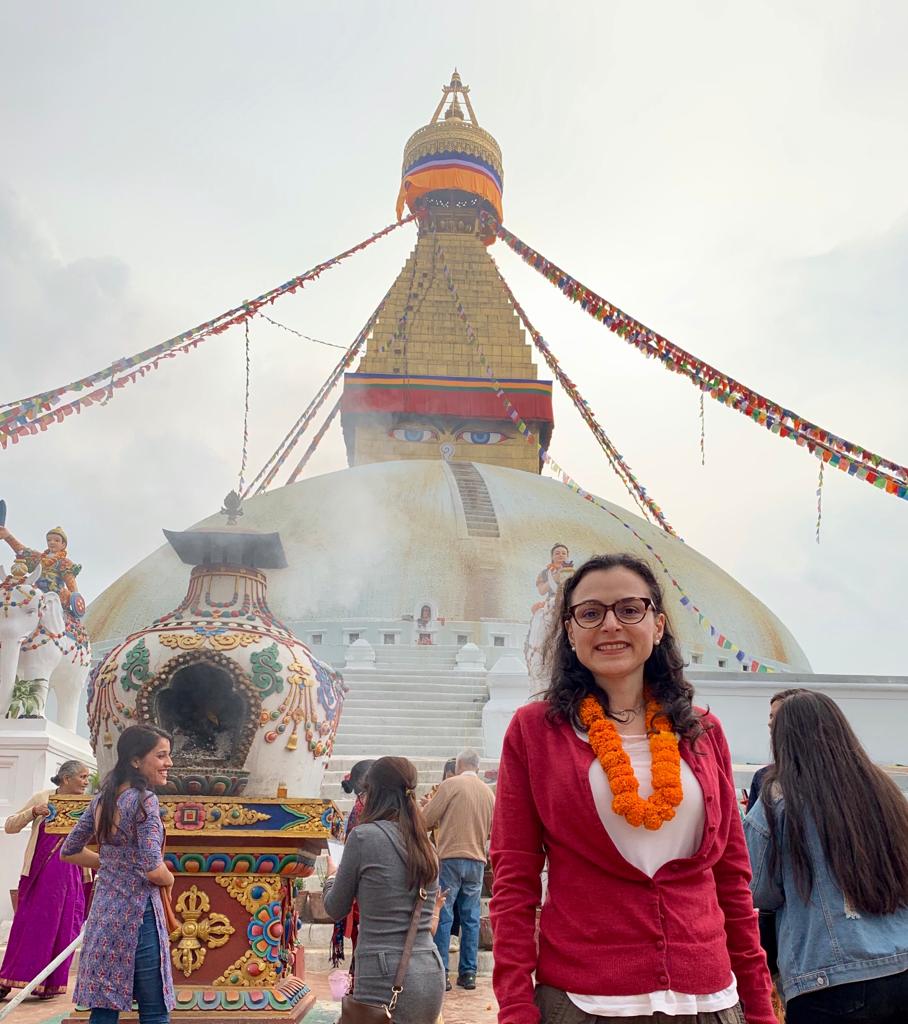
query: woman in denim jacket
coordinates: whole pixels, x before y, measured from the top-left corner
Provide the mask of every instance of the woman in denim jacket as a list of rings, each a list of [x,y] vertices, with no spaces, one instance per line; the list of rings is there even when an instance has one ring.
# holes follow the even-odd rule
[[[893,781],[870,760],[838,706],[824,694],[802,691],[782,702],[772,726],[773,764],[764,781],[760,799],[745,819],[745,832],[753,869],[752,891],[757,908],[776,912],[779,970],[788,1024],[815,1024],[820,1021],[847,1021],[851,1024],[900,1024],[908,1018],[908,802]]]

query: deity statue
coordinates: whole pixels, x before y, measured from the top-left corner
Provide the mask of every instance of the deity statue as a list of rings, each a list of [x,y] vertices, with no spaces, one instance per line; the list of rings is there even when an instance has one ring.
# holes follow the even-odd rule
[[[13,550],[15,559],[9,576],[0,565],[0,715],[11,717],[44,717],[48,690],[52,688],[56,696],[58,724],[75,732],[82,693],[91,662],[90,641],[81,620],[86,605],[77,590],[76,577],[82,568],[67,557],[67,537],[62,527],[54,527],[46,534],[47,548],[42,552],[26,547],[5,526],[5,503],[0,500],[0,536]]]
[[[434,644],[434,635],[440,627],[444,625],[445,619],[437,615],[437,610],[434,603],[422,603],[418,608],[418,613],[411,617],[415,620],[415,641],[418,646],[430,646]]]
[[[557,597],[561,586],[574,572],[574,563],[569,557],[569,550],[565,544],[557,543],[550,550],[550,563],[542,569],[536,578],[536,588],[542,599],[533,604],[531,611],[532,615],[524,649],[525,656],[531,680],[540,690],[549,684],[545,671],[545,644],[555,616]]]
[[[17,562],[24,564],[30,573],[40,564],[41,569],[36,584],[42,592],[58,594],[66,618],[81,618],[85,609],[84,601],[77,588],[76,577],[83,567],[70,560],[67,554],[67,536],[62,527],[56,526],[46,533],[47,548],[42,552],[26,547],[4,526],[0,526],[0,540],[5,540],[15,553]]]

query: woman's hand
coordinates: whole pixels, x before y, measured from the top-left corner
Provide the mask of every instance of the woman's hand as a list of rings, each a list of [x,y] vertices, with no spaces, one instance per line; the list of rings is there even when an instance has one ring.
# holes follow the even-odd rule
[[[98,853],[83,847],[83,849],[77,853],[66,855],[60,854],[61,861],[81,867],[90,869],[94,871],[100,870],[100,857]]]
[[[32,818],[35,819],[48,816],[50,813],[50,806],[46,803],[42,803],[32,806]]]
[[[430,923],[430,933],[434,936],[437,930],[439,923],[441,909],[445,905],[449,890],[441,890],[440,887],[436,894],[434,907]]]
[[[172,887],[175,881],[174,876],[162,861],[156,868],[146,874],[148,881],[155,885],[164,888]]]
[[[326,860],[327,864],[327,873],[325,879],[326,881],[336,875],[337,871],[337,866],[329,854],[327,856]]]

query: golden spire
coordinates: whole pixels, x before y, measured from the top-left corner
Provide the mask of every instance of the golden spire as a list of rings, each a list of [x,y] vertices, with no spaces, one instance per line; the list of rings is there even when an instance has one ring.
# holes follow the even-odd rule
[[[458,96],[462,99],[468,113],[470,121],[474,126],[478,127],[478,121],[469,98],[470,86],[464,86],[458,72],[455,67],[449,85],[442,87],[443,94],[429,123],[433,124],[438,121],[446,102],[450,100],[450,104],[444,115],[444,120],[453,119],[464,120],[463,111],[458,100]]]

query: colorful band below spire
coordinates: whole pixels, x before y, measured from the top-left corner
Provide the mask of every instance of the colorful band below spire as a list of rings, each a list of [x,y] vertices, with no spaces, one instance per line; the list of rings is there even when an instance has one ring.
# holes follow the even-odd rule
[[[347,373],[344,379],[344,391],[341,408],[344,413],[413,413],[460,416],[466,418],[502,420],[504,416],[495,383],[487,379],[429,376],[410,376],[358,373]],[[521,413],[526,419],[543,423],[552,423],[552,383],[548,381],[524,380],[501,380],[500,385],[506,396],[520,403]]]
[[[502,184],[500,176],[491,165],[474,155],[454,151],[427,155],[416,160],[404,171],[396,209],[398,219],[402,216],[405,202],[414,212],[416,200],[432,191],[453,189],[475,194],[486,200],[501,218],[502,214]]]

